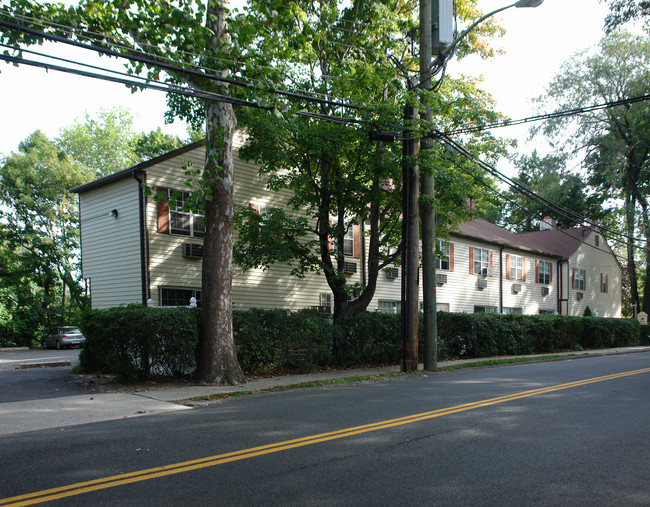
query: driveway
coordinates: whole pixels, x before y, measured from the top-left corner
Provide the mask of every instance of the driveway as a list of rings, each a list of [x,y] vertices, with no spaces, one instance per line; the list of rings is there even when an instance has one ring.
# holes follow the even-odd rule
[[[80,389],[77,378],[70,374],[71,368],[79,362],[78,358],[80,349],[57,350],[11,350],[3,349],[0,353],[0,403],[4,403],[78,395],[84,391]],[[69,365],[48,367],[47,365],[60,364],[70,363]]]

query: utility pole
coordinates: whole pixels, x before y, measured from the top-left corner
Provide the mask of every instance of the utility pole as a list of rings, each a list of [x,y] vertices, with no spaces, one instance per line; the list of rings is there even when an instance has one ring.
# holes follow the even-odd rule
[[[432,201],[434,196],[434,176],[426,169],[421,172],[420,178],[421,184],[420,190],[421,198],[419,203],[422,228],[422,272],[423,294],[423,342],[424,370],[431,371],[437,369],[437,344],[436,263],[436,236],[435,229],[436,225],[435,212]],[[426,90],[431,90],[431,70],[432,38],[433,27],[432,20],[432,0],[420,0],[420,86]],[[426,103],[419,114],[427,126],[426,131],[430,130],[428,126],[432,120],[433,116],[430,103]],[[424,136],[421,140],[421,148],[423,152],[431,148],[431,138]]]
[[[417,160],[418,146],[417,137],[411,128],[407,128],[404,133],[403,150],[403,223],[402,246],[402,306],[401,310],[402,322],[402,351],[401,372],[408,372],[417,371],[418,365],[418,306],[419,236],[419,215],[418,210],[419,172]],[[405,110],[405,122],[407,126],[415,124],[418,116],[418,108],[407,103]],[[415,84],[407,80],[408,89],[412,90]]]

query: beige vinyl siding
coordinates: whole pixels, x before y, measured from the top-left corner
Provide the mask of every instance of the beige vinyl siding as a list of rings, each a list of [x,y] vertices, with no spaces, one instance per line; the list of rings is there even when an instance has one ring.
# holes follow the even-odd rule
[[[244,272],[235,265],[233,269],[233,301],[237,309],[262,308],[286,308],[294,310],[319,305],[319,295],[324,292],[331,292],[323,274],[308,273],[302,280],[290,275],[291,267],[276,263],[267,270],[255,269]],[[172,234],[161,234],[157,232],[157,207],[151,198],[147,210],[147,220],[149,232],[151,289],[151,298],[156,306],[160,302],[159,287],[178,287],[201,288],[201,260],[187,259],[182,256],[183,244],[187,242],[202,243],[202,239]],[[266,189],[266,178],[258,175],[258,166],[241,161],[235,153],[234,161],[234,201],[236,205],[246,206],[252,203],[287,209],[288,192],[274,192]],[[170,159],[148,169],[147,180],[149,185],[181,190],[186,188],[184,174],[178,168],[191,161],[196,169],[204,164],[205,149],[201,148],[176,158]],[[357,262],[357,273],[347,276],[351,284],[360,280],[359,259],[348,258],[350,262]],[[243,141],[239,136],[237,146]]]
[[[582,316],[587,306],[600,317],[621,318],[621,294],[622,274],[620,266],[614,259],[612,251],[603,237],[596,232],[592,232],[583,244],[576,251],[569,260],[562,280],[564,297],[568,299],[564,306],[568,308],[569,315]],[[583,291],[572,287],[572,270],[583,269],[585,273],[585,287]],[[607,275],[608,281],[608,289],[606,293],[601,292],[600,281],[600,274]],[[596,235],[600,236],[597,247],[595,239]],[[582,293],[582,299],[578,299],[578,293]]]
[[[80,225],[82,245],[82,276],[90,281],[92,308],[107,308],[125,304],[142,302],[141,263],[138,193],[139,187],[137,181],[132,178],[126,178],[109,185],[80,194]],[[111,214],[112,209],[118,210],[118,218],[114,218]]]

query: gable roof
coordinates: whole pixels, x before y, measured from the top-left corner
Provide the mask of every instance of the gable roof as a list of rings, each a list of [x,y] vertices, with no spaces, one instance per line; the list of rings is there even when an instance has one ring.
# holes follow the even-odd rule
[[[144,172],[148,168],[154,165],[186,153],[204,145],[204,139],[182,147],[131,167],[108,175],[90,182],[76,187],[69,191],[80,194],[87,191],[92,190],[125,178],[130,177],[135,174]]]
[[[549,256],[567,260],[586,240],[593,230],[587,226],[574,229],[557,229],[516,234],[493,224],[482,219],[474,219],[459,225],[457,230],[450,234],[492,244]]]
[[[530,232],[519,234],[522,242],[532,248],[544,249],[563,259],[569,259],[574,252],[584,243],[593,231],[591,227],[580,227],[573,229],[558,229]]]

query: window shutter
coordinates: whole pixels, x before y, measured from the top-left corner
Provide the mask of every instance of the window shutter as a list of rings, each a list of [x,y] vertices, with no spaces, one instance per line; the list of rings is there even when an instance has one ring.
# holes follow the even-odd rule
[[[549,284],[553,285],[552,284],[553,282],[553,264],[551,263],[549,263]]]
[[[470,246],[469,249],[469,274],[473,274],[474,272],[474,265],[473,267],[474,261],[474,251],[473,247]]]
[[[608,292],[609,291],[608,274],[606,274],[605,277],[605,283],[606,287],[604,288],[606,288],[605,292]]]
[[[453,272],[454,270],[454,244],[452,243],[450,243],[449,258],[450,256],[450,271]]]
[[[493,251],[490,251],[489,254],[489,268],[493,268]]]
[[[522,261],[523,271],[522,269],[523,279],[522,281],[526,282],[526,258],[523,258]]]
[[[353,227],[353,250],[354,258],[360,259],[361,255],[361,238],[360,225],[355,224]]]
[[[575,289],[575,268],[572,268],[571,271],[571,288],[574,289]]]
[[[505,270],[506,268],[506,279],[510,279],[510,255],[508,254],[506,254],[505,259],[506,265]]]
[[[535,260],[535,282],[538,283],[539,283],[539,260]]]
[[[329,251],[331,254],[334,250],[334,240],[332,234],[328,235]],[[333,224],[333,221],[330,217],[329,222],[329,223],[330,230]]]
[[[259,215],[259,205],[251,203],[249,205],[255,213],[255,214]]]
[[[157,219],[158,233],[168,234],[170,233],[169,220],[169,207],[168,203],[160,199],[157,203]],[[157,194],[163,193],[168,194],[168,189],[164,187],[157,187]]]

